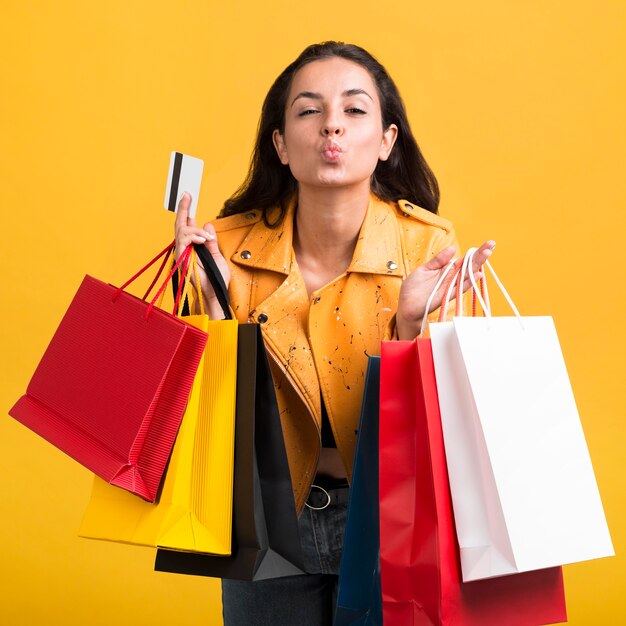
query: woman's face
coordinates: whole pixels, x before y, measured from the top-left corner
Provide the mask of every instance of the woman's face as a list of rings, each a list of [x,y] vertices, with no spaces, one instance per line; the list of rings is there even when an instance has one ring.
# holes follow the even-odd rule
[[[387,160],[397,136],[397,127],[393,124],[383,131],[380,103],[376,86],[368,71],[357,63],[338,57],[310,62],[296,72],[287,98],[284,135],[275,129],[273,136],[275,146],[282,163],[289,166],[300,186],[347,186],[368,183],[379,160]]]

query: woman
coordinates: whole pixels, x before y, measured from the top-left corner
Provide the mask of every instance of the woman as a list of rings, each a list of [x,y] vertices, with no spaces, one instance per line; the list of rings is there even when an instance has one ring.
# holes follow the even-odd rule
[[[250,172],[242,187],[225,204],[219,219],[200,228],[188,217],[189,195],[181,199],[176,222],[177,254],[191,243],[204,243],[215,258],[229,287],[231,304],[238,321],[261,324],[272,367],[285,438],[308,575],[258,582],[222,581],[225,626],[244,624],[331,624],[348,493],[367,355],[378,354],[381,339],[413,339],[418,335],[428,297],[442,271],[455,254],[455,236],[450,222],[437,216],[438,186],[412,135],[398,90],[383,67],[368,53],[357,46],[328,42],[308,47],[276,80],[265,100]],[[200,276],[209,312],[219,317],[219,308],[205,275]],[[480,247],[473,269],[476,277],[495,244],[490,240]],[[434,307],[442,301],[438,293]]]

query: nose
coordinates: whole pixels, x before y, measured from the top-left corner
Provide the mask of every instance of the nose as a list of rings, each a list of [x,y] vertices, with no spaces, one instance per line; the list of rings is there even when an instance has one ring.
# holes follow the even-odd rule
[[[327,111],[323,121],[321,131],[323,136],[328,137],[341,135],[343,132],[343,127],[339,116],[339,112],[334,109]]]
[[[341,133],[341,129],[339,126],[335,125],[330,125],[328,124],[323,126],[323,134],[326,136],[340,135]]]

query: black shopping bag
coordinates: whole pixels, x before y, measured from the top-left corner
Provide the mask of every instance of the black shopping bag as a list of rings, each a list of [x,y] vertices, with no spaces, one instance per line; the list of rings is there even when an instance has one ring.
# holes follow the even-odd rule
[[[241,324],[239,328],[238,344],[233,517],[232,555],[227,557],[158,549],[154,570],[176,573],[244,580],[258,580],[303,574],[303,558],[300,543],[294,497],[279,413],[270,368],[259,324]],[[210,278],[215,278],[216,269],[204,247],[197,247],[198,254]],[[218,281],[211,280],[216,290],[220,289]]]

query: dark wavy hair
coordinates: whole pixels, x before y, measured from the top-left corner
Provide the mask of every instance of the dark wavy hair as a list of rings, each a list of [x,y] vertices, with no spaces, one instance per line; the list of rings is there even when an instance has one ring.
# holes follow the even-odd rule
[[[252,210],[262,210],[267,224],[267,209],[281,206],[280,213],[270,226],[279,224],[282,220],[289,200],[297,190],[297,183],[288,166],[281,164],[272,140],[273,131],[277,129],[284,135],[286,102],[295,73],[305,65],[314,61],[336,57],[340,57],[359,64],[369,72],[376,84],[381,106],[383,128],[387,129],[393,123],[398,127],[398,137],[387,161],[379,161],[371,178],[371,191],[385,202],[406,199],[436,214],[439,202],[439,190],[436,178],[426,162],[411,131],[403,101],[395,84],[383,66],[369,53],[359,46],[332,41],[309,46],[280,74],[271,87],[264,101],[255,144],[247,177],[239,188],[223,205],[219,218]]]

